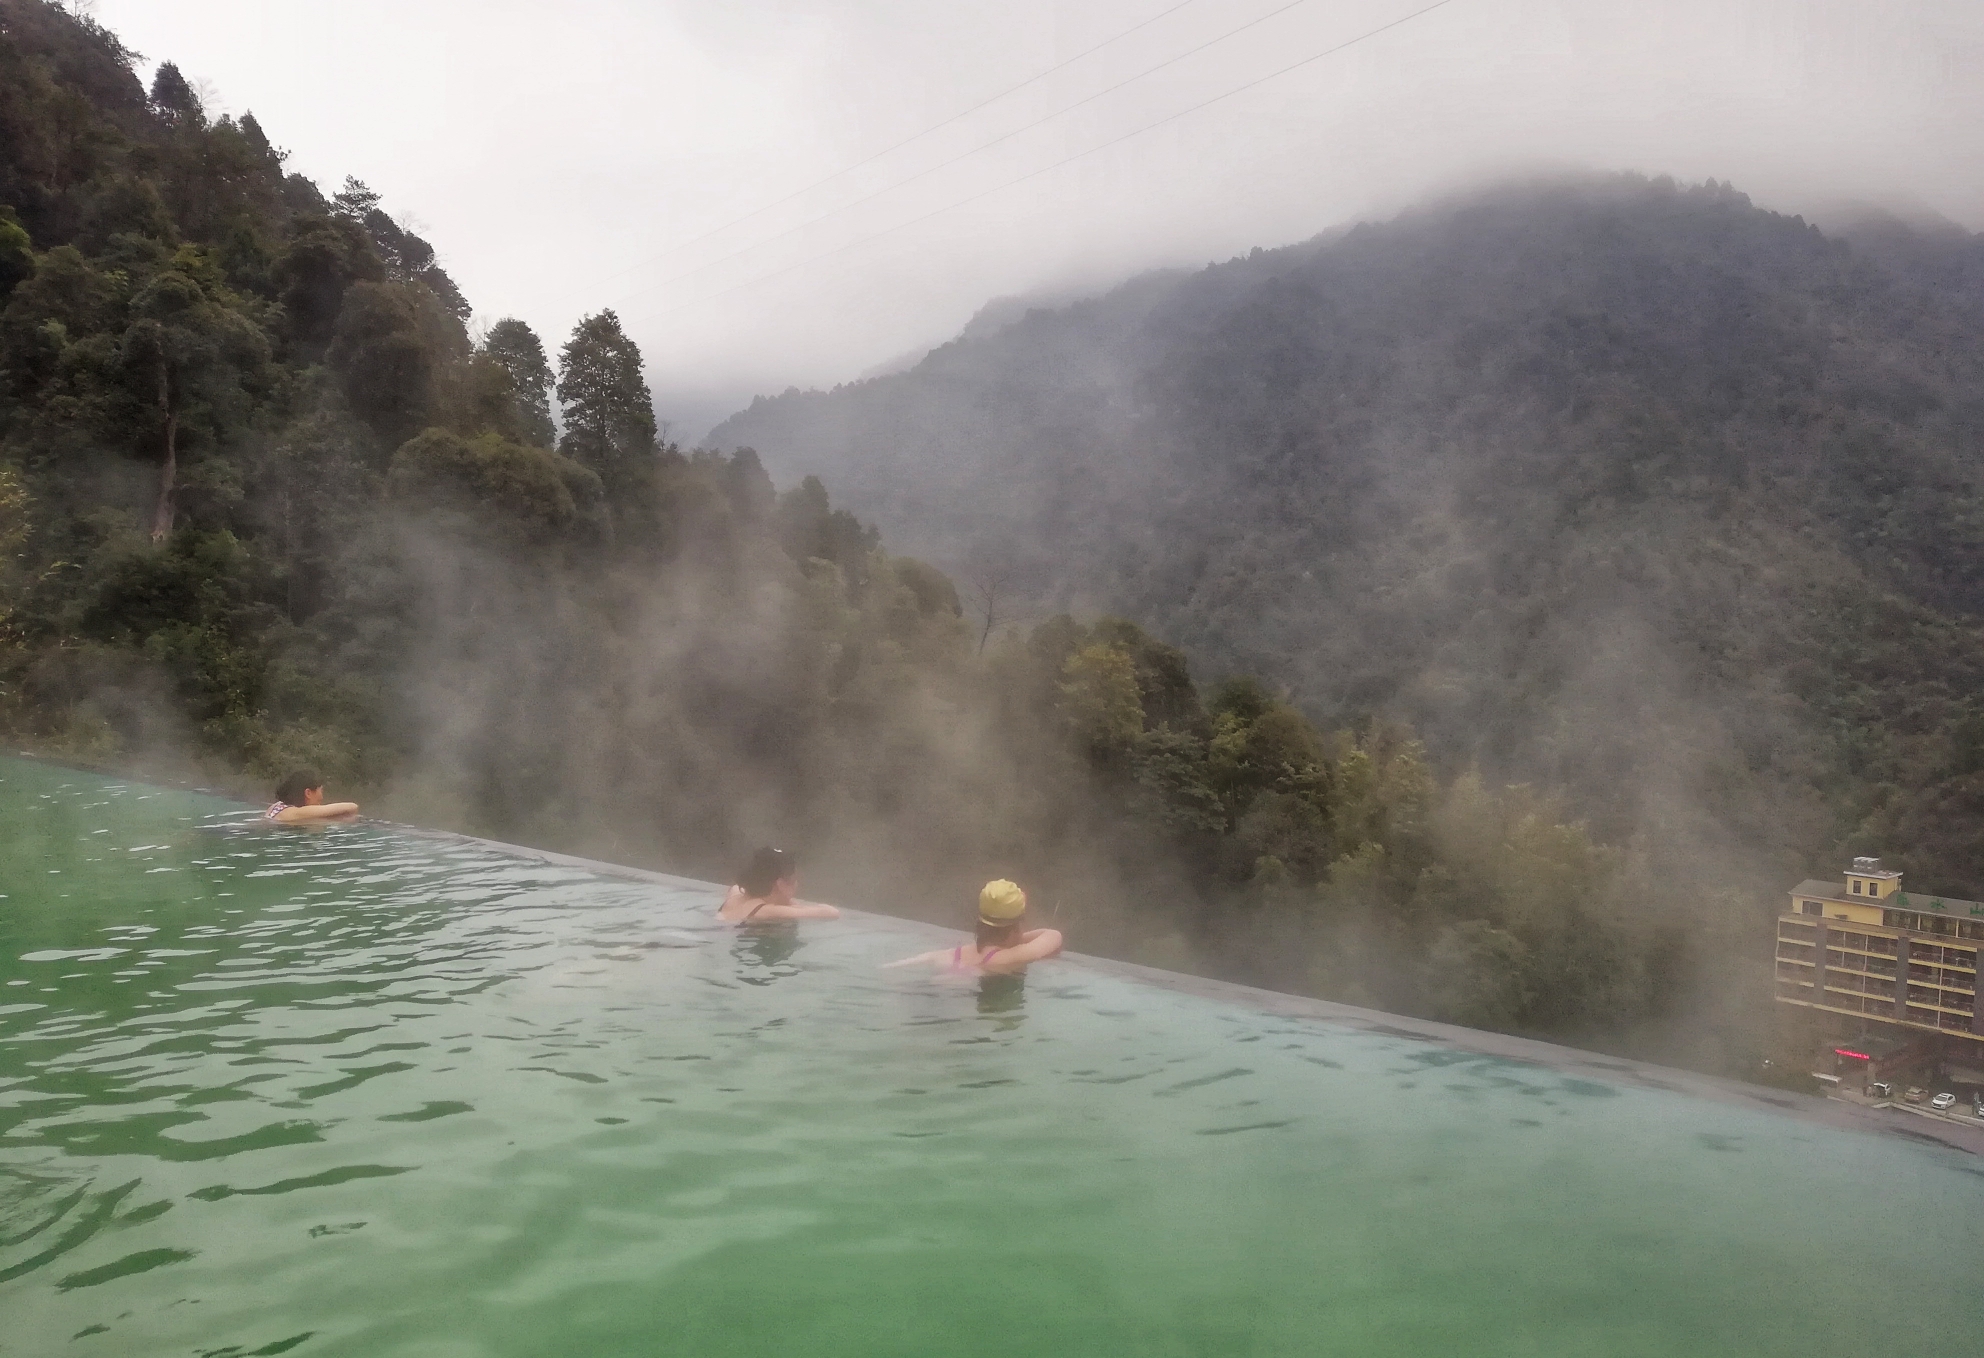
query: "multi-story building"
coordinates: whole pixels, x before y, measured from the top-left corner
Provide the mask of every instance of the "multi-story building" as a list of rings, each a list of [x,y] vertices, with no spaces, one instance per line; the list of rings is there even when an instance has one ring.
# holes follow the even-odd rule
[[[1915,897],[1901,890],[1900,873],[1884,870],[1879,859],[1856,857],[1843,882],[1804,881],[1791,893],[1789,910],[1777,920],[1776,995],[1778,1002],[1857,1020],[1826,1025],[1842,1040],[1858,1033],[1902,1040],[1910,1050],[1968,1066],[1984,1065],[1984,1007],[1978,1004],[1978,952],[1984,945],[1984,904],[1941,897]],[[1837,1056],[1868,1059],[1850,1045],[1833,1048]]]

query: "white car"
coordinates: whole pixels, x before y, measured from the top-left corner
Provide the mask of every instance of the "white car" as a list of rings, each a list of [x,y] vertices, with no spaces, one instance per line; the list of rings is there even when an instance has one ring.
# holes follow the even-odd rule
[[[1930,1101],[1929,1107],[1939,1111],[1947,1111],[1954,1107],[1956,1100],[1954,1094],[1946,1091],[1937,1093]]]

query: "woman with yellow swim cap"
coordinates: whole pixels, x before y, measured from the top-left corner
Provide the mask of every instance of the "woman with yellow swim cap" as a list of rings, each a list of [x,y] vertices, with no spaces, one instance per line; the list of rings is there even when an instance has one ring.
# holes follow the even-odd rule
[[[980,893],[974,943],[920,954],[885,965],[890,966],[935,965],[952,974],[1010,974],[1020,972],[1029,964],[1059,954],[1064,942],[1059,931],[1049,928],[1025,929],[1027,902],[1023,889],[1007,879],[988,882]]]

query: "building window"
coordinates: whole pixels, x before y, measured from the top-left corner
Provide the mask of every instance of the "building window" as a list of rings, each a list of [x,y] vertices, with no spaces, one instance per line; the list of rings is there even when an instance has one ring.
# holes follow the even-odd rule
[[[1803,901],[1801,907],[1803,914],[1810,916],[1818,916],[1823,914],[1823,908],[1822,903],[1815,901]]]
[[[1857,880],[1851,881],[1850,888],[1852,894],[1861,894],[1861,883]]]

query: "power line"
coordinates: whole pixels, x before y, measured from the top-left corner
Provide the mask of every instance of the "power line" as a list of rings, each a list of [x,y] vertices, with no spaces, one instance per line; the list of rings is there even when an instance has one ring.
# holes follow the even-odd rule
[[[1275,9],[1062,108],[853,201],[838,206],[777,233],[630,293],[621,303],[654,290],[665,287],[742,256],[895,191],[1079,109],[1306,3],[1311,0],[1289,0]]]
[[[693,237],[669,247],[659,254],[621,269],[601,281],[610,281],[717,235],[870,165],[987,107],[1023,90],[1199,1],[1182,0],[1168,8],[1063,61],[1044,69],[972,106],[872,154],[860,161],[843,167],[772,202],[764,204]]]
[[[692,299],[691,305],[708,302],[833,257],[983,199],[1120,144],[1340,52],[1451,4],[1456,0],[1438,0],[1408,14],[1121,135],[1023,175],[846,244],[753,279]]]

